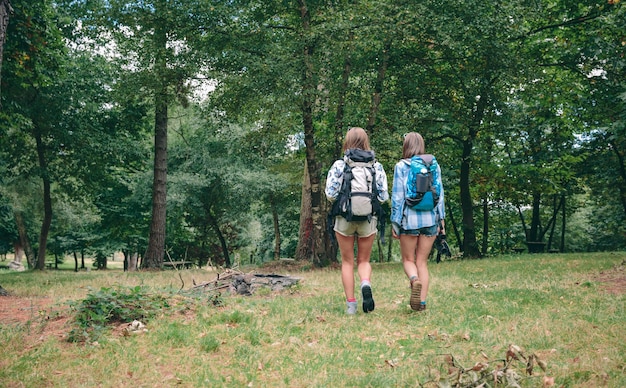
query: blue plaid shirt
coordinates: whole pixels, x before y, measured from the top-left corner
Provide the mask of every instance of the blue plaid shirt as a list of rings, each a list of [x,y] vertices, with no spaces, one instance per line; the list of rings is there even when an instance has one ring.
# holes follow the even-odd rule
[[[411,162],[411,159],[402,159],[395,165],[391,201],[391,221],[394,227],[400,227],[405,230],[413,230],[438,225],[439,221],[445,218],[444,191],[443,185],[441,179],[441,170],[439,165],[437,169],[439,182],[441,186],[441,193],[438,205],[431,211],[418,211],[405,206],[406,184]]]

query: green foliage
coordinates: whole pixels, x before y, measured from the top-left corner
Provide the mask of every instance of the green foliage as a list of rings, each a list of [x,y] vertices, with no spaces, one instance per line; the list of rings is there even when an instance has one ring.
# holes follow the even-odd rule
[[[97,291],[91,290],[84,300],[77,302],[71,302],[69,307],[75,311],[75,323],[78,327],[72,329],[69,334],[68,341],[73,342],[92,341],[98,339],[109,325],[120,323],[127,323],[137,320],[147,321],[171,306],[164,296],[152,294],[142,286],[126,287],[102,288]]]
[[[220,263],[227,254],[255,264],[275,258],[274,216],[279,220],[280,256],[293,257],[297,245],[304,150],[302,98],[311,100],[315,156],[322,177],[335,157],[347,126],[367,126],[373,147],[389,175],[401,152],[402,134],[412,129],[424,133],[428,148],[442,163],[448,215],[450,241],[459,246],[472,231],[486,253],[503,252],[523,242],[531,229],[545,240],[552,232],[546,228],[556,209],[554,196],[566,195],[566,231],[556,224],[555,235],[565,232],[566,251],[618,249],[626,245],[625,100],[624,2],[551,0],[540,4],[519,2],[496,5],[475,0],[410,2],[378,1],[306,2],[308,18],[305,26],[299,2],[176,2],[70,1],[13,4],[3,65],[0,123],[0,200],[3,220],[1,249],[9,249],[16,237],[12,211],[23,211],[30,243],[36,246],[43,212],[41,177],[52,179],[53,222],[49,237],[56,252],[145,251],[150,223],[152,128],[157,86],[165,85],[169,114],[166,250],[174,256]],[[583,239],[580,228],[589,214],[603,214]],[[40,169],[36,151],[37,136],[41,136],[47,171]],[[157,41],[154,34],[167,31],[167,45]]]

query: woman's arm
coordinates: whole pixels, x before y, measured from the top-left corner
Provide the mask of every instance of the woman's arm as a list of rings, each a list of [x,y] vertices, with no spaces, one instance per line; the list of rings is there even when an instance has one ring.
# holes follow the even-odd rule
[[[343,181],[343,176],[344,164],[345,164],[343,160],[336,160],[328,172],[326,182],[325,193],[327,198],[330,202],[334,202],[338,198],[341,188]]]

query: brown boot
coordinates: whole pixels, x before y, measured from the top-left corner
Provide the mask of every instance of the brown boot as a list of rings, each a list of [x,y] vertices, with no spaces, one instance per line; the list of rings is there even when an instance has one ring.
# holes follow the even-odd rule
[[[421,305],[421,294],[422,284],[419,280],[415,280],[411,282],[411,286],[410,305],[413,310],[418,311],[425,309],[425,306]]]

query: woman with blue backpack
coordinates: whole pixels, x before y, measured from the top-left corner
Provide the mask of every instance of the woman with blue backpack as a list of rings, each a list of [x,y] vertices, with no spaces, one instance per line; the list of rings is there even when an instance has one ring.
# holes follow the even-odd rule
[[[333,222],[333,228],[342,259],[341,272],[342,282],[347,302],[347,314],[351,315],[357,313],[357,302],[355,294],[354,262],[355,258],[354,247],[356,242],[357,248],[356,261],[358,274],[361,282],[362,308],[365,313],[373,311],[375,307],[372,291],[370,255],[377,232],[377,222],[384,219],[381,204],[389,199],[386,175],[382,165],[376,161],[374,152],[370,148],[369,139],[364,129],[357,127],[348,129],[343,145],[344,157],[334,162],[327,175],[325,193],[332,206],[329,218],[329,223]]]
[[[392,233],[393,237],[399,240],[404,271],[409,279],[411,288],[410,301],[411,308],[416,311],[422,311],[426,309],[426,301],[429,284],[429,272],[427,266],[427,261],[438,233],[445,234],[444,220],[445,216],[444,193],[441,177],[441,170],[434,155],[425,154],[425,144],[422,136],[416,132],[410,132],[405,135],[403,146],[402,159],[395,165],[391,201],[391,211]]]

